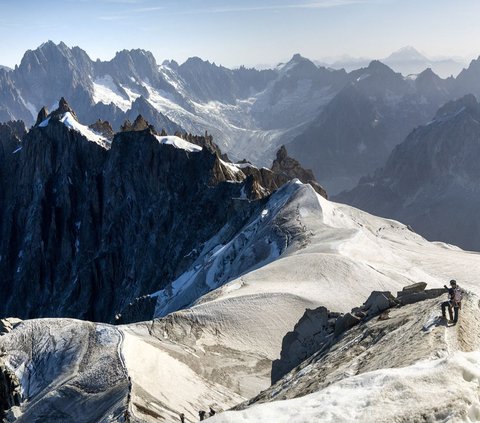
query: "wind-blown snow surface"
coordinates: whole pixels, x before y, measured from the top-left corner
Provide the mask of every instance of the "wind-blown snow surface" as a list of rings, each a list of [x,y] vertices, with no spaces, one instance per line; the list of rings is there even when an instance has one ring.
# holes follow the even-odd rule
[[[112,343],[104,363],[120,361],[131,380],[129,408],[133,421],[153,422],[157,421],[178,422],[178,413],[185,413],[189,422],[197,421],[198,410],[211,406],[222,411],[269,388],[272,361],[279,358],[283,339],[307,309],[323,305],[334,311],[345,311],[364,302],[372,290],[397,290],[413,282],[424,281],[437,288],[454,277],[462,287],[480,293],[480,287],[476,281],[480,260],[480,255],[466,252],[449,245],[428,242],[398,222],[375,217],[348,206],[330,202],[317,195],[309,185],[291,182],[273,195],[256,217],[232,238],[228,226],[207,243],[190,270],[168,290],[157,294],[159,315],[173,311],[163,318],[118,328],[123,341]],[[391,397],[380,395],[374,386],[385,382],[385,374],[394,376],[401,393],[407,374],[414,378],[414,388],[422,386],[447,395],[458,381],[473,405],[471,383],[477,383],[475,373],[463,372],[471,359],[476,366],[478,355],[453,356],[435,365],[415,364],[416,348],[410,349],[409,362],[405,362],[405,350],[393,348],[383,355],[377,349],[375,356],[389,359],[373,361],[377,373],[370,375],[364,365],[364,376],[353,380],[336,379],[330,390],[291,403],[290,415],[297,414],[295,422],[317,412],[318,400],[335,406],[333,396],[349,394],[355,386],[366,386],[380,406],[394,407]],[[28,339],[28,325],[0,338],[0,346],[5,348],[13,368],[29,368],[33,362],[47,363],[81,347],[74,342],[70,346],[60,340],[65,336],[62,322],[39,320],[35,327],[39,343],[52,336],[60,341],[46,343],[34,357],[28,353],[30,343],[17,344],[17,339]],[[50,380],[49,364],[46,370],[32,372],[29,383],[44,387],[41,394],[23,403],[18,412],[38,416],[40,404],[48,404]],[[67,389],[73,368],[82,368],[78,375],[88,370],[76,354],[71,366],[61,367],[55,379],[58,389]],[[271,406],[260,406],[231,416],[236,423],[247,412],[254,422],[258,413],[280,413],[279,408],[269,412]],[[404,375],[384,368],[395,365],[395,354],[401,355],[397,361],[413,368]],[[415,338],[422,325],[405,326],[405,336]],[[89,349],[102,350],[101,338],[95,337],[89,339]],[[357,392],[352,404],[360,406],[368,398]],[[81,407],[90,409],[90,398],[80,396]],[[433,354],[438,346],[418,337]],[[95,421],[108,421],[109,415],[98,411]],[[74,334],[88,323],[77,322],[70,331]],[[441,376],[443,369],[453,371],[452,379]],[[427,313],[438,310],[438,303],[431,303]],[[445,336],[436,329],[429,339]],[[471,380],[462,382],[463,375],[474,374]],[[264,417],[270,414],[258,414],[265,421],[277,421]],[[338,416],[351,417],[347,409]],[[423,309],[411,308],[411,316]],[[344,398],[337,398],[337,404],[344,404]],[[90,379],[95,386],[102,380]],[[174,311],[192,303],[190,308]],[[445,388],[437,386],[437,381],[445,384]],[[421,359],[429,356],[422,352]]]

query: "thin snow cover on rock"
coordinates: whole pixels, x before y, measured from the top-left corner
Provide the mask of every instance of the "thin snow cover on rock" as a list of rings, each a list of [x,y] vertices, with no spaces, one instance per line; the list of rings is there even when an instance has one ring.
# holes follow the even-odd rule
[[[85,422],[100,421],[107,422],[120,421],[127,404],[129,382],[121,352],[122,334],[116,327],[69,319],[43,319],[22,322],[10,333],[0,337],[0,350],[9,352],[4,357],[9,368],[14,371],[21,383],[22,405],[11,409],[7,417],[7,421],[25,422],[42,421]]]
[[[78,121],[72,114],[72,112],[68,111],[58,117],[58,120],[70,129],[74,130],[78,132],[85,137],[88,141],[96,143],[104,147],[109,146],[110,142],[107,138],[97,133],[91,129],[87,126],[80,123]],[[39,128],[43,128],[48,126],[52,117],[50,116],[45,119],[45,120],[38,124]]]

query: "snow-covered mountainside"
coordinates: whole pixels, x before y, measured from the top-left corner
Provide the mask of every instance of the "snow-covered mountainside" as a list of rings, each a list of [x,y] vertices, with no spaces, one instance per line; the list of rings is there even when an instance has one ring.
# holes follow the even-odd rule
[[[478,164],[480,156],[480,107],[474,95],[468,95],[456,101],[448,103],[439,110],[431,122],[414,130],[403,143],[395,148],[384,167],[380,169],[371,177],[363,178],[354,190],[340,194],[337,199],[376,214],[397,219],[412,226],[414,230],[432,240],[440,240],[461,246],[467,249],[476,250],[480,249],[480,222],[477,211],[480,206],[479,188],[480,174]]]
[[[390,397],[378,389],[382,383],[414,394],[422,388],[449,394],[449,413],[463,413],[477,379],[470,369],[476,362],[476,354],[464,355],[455,352],[477,349],[479,333],[468,323],[478,317],[478,296],[480,288],[476,280],[480,257],[445,244],[430,243],[398,222],[372,216],[349,206],[333,203],[320,196],[309,186],[294,181],[283,187],[256,214],[256,220],[243,231],[244,243],[224,244],[216,238],[219,248],[203,262],[195,262],[187,273],[196,271],[204,277],[193,278],[199,290],[185,283],[172,286],[172,292],[187,293],[194,305],[152,321],[116,327],[69,320],[35,320],[22,323],[0,339],[4,362],[21,380],[23,397],[20,406],[13,407],[10,413],[19,417],[17,421],[32,421],[35,415],[65,421],[153,421],[179,422],[179,413],[184,413],[188,422],[197,421],[199,410],[211,407],[219,411],[241,403],[269,387],[273,361],[279,358],[284,338],[309,308],[325,307],[336,312],[346,312],[365,301],[372,290],[390,290],[394,292],[413,282],[425,281],[432,287],[439,287],[454,276],[464,289],[474,291],[464,301],[460,323],[456,328],[433,327],[428,335],[421,328],[438,309],[440,298],[392,310],[388,320],[371,320],[346,332],[327,355],[314,355],[311,363],[280,380],[278,392],[286,396],[291,389],[295,396],[307,394],[313,380],[318,388],[312,395],[289,403],[274,403],[216,417],[211,421],[257,421],[276,421],[277,414],[283,412],[300,422],[317,415],[328,421],[365,421],[366,392],[356,389],[352,407],[335,407],[333,396],[339,394],[336,405],[356,387],[365,386],[377,402],[370,402],[373,411],[392,407]],[[253,254],[265,259],[237,278],[222,285],[221,274],[251,260]],[[425,394],[413,408],[404,408],[404,421],[415,421],[420,404],[429,405]],[[158,295],[157,305],[175,310],[174,298]],[[72,412],[64,406],[67,395],[77,404]],[[452,370],[452,378],[438,378],[444,370]],[[109,378],[103,377],[99,366],[107,366]],[[88,350],[103,359],[97,360],[88,355]],[[102,407],[91,406],[101,397]],[[386,375],[394,377],[397,383],[386,381]],[[457,381],[462,384],[458,390],[452,388]],[[319,401],[327,406],[317,411]],[[439,361],[418,362],[439,357]],[[444,383],[446,387],[437,387],[437,381]],[[438,416],[449,416],[440,409]],[[89,366],[90,359],[98,365]],[[213,280],[218,282],[205,288]]]

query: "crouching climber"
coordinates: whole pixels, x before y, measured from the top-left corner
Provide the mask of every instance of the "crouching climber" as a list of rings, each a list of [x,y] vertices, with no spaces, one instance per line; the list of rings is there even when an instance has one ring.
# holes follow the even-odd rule
[[[463,292],[458,286],[455,280],[451,280],[449,289],[445,284],[444,287],[448,293],[448,300],[441,304],[442,313],[442,317],[446,320],[446,310],[448,307],[449,316],[450,318],[449,323],[457,324],[458,319],[459,309],[461,309],[461,303],[463,296]]]

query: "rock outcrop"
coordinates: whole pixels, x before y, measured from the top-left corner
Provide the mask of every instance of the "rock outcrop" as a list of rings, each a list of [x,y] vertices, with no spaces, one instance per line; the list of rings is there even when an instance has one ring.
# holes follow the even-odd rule
[[[377,316],[379,320],[389,320],[388,309],[404,306],[429,299],[436,298],[445,293],[445,289],[425,289],[427,285],[424,281],[406,287],[394,297],[389,291],[373,291],[362,306],[353,308],[350,313],[343,314],[330,311],[323,307],[312,310],[307,309],[305,313],[295,326],[293,331],[288,333],[283,340],[280,359],[276,360],[272,363],[271,379],[273,384],[280,380],[287,373],[314,354],[320,354],[328,349],[333,345],[350,329],[361,323],[366,322]]]
[[[273,162],[271,169],[274,174],[284,176],[286,181],[296,178],[298,178],[301,182],[310,184],[317,192],[325,198],[328,198],[326,190],[318,183],[312,171],[309,169],[304,169],[298,161],[288,155],[286,147],[282,146],[277,152],[276,158]]]
[[[4,418],[8,410],[14,406],[19,406],[22,399],[21,392],[21,387],[20,382],[18,378],[13,371],[10,370],[6,365],[1,356],[0,357],[0,418]]]
[[[95,123],[90,125],[89,128],[105,137],[107,139],[111,141],[113,140],[114,135],[114,131],[112,127],[108,121],[103,121],[99,119],[95,122]]]

